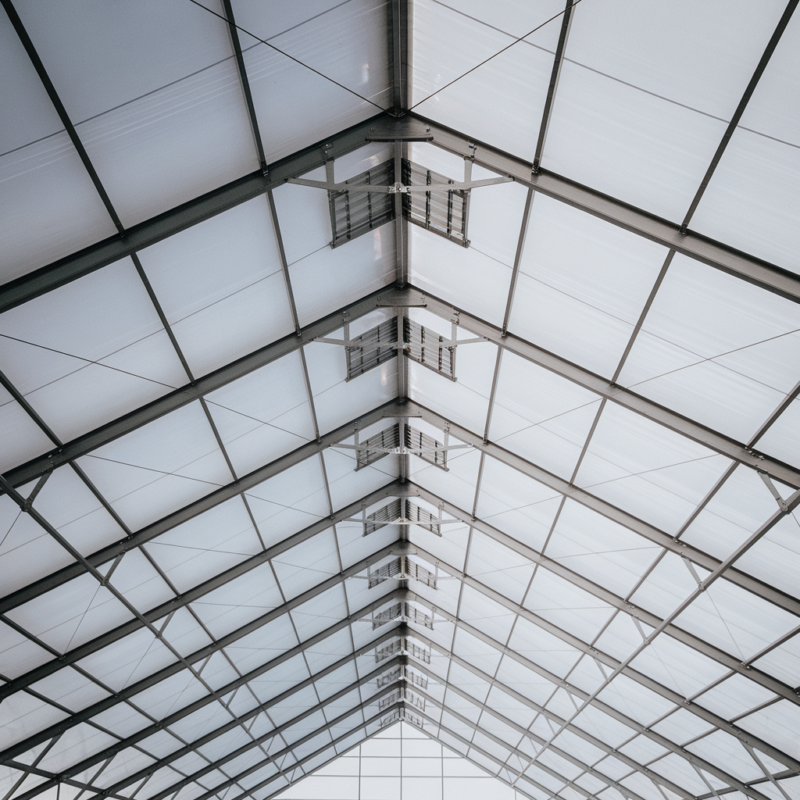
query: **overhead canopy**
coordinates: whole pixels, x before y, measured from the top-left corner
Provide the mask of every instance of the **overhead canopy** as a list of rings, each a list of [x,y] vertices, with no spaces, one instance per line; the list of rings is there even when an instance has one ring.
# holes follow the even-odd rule
[[[800,228],[798,223],[800,27],[793,0],[644,3],[628,0],[450,2],[407,0],[267,4],[244,0],[105,3],[2,0],[0,47],[0,365],[0,794],[3,800],[212,800],[308,799],[332,791],[468,800],[467,790],[535,800],[800,799]],[[401,770],[392,760],[416,751],[438,765],[440,784]],[[457,783],[478,769],[499,783]]]

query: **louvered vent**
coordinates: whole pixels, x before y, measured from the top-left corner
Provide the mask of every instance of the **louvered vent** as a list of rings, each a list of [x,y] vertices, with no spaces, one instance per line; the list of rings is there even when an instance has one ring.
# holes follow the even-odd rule
[[[331,221],[333,236],[331,246],[336,247],[370,231],[393,219],[395,215],[393,194],[341,190],[334,192],[328,192]],[[371,185],[387,186],[394,183],[394,160],[389,160],[346,181],[348,185]]]
[[[383,675],[379,676],[376,682],[378,688],[382,688],[400,679],[402,675],[402,669],[398,666]],[[402,649],[399,645],[398,649]],[[400,645],[401,642],[396,643]]]
[[[428,678],[417,674],[409,670],[407,670],[405,675],[406,679],[410,684],[419,686],[421,689],[426,690],[428,686]]]
[[[357,344],[345,347],[347,360],[347,381],[355,378],[395,357],[397,350],[395,346],[389,347],[380,346],[387,344],[397,345],[397,317],[392,317],[358,337],[351,340]]]
[[[369,465],[374,463],[387,455],[389,450],[399,448],[400,444],[399,431],[399,425],[395,424],[389,428],[379,433],[360,443],[361,449],[357,450],[357,462],[356,471]]]
[[[455,360],[456,350],[452,347],[438,347],[445,338],[407,317],[404,317],[404,324],[403,341],[408,345],[406,352],[409,358],[452,380],[455,380]]]
[[[420,661],[427,664],[431,664],[431,655],[430,651],[411,641],[406,641],[404,649],[412,656]]]
[[[395,499],[385,506],[379,509],[375,512],[367,516],[364,528],[364,536],[368,535],[382,528],[401,517],[402,513],[401,503],[401,499]]]
[[[447,451],[441,449],[444,445],[423,432],[406,425],[404,436],[405,440],[404,444],[406,448],[413,450],[415,454],[422,459],[447,471]]]
[[[442,535],[438,518],[413,503],[406,501],[406,518],[410,521],[431,532],[438,536]]]
[[[469,190],[447,190],[438,189],[426,192],[403,194],[403,215],[411,222],[464,246],[468,246],[467,229]],[[402,180],[405,185],[413,186],[418,185],[445,184],[452,181],[446,177],[404,159],[402,165]]]
[[[375,650],[375,660],[377,664],[392,657],[403,651],[403,640],[398,639],[383,647]]]

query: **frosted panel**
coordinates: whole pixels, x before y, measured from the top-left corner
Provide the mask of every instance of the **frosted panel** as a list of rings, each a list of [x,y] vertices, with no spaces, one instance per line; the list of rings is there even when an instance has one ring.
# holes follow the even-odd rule
[[[0,356],[5,374],[62,439],[70,439],[171,391],[186,382],[186,376],[146,291],[130,260],[125,259],[15,308],[0,316]]]
[[[47,3],[33,2],[20,9],[22,19],[124,225],[130,226],[257,169],[258,164],[226,23],[217,16],[192,3],[175,10],[152,3],[144,15],[139,5],[105,5],[98,9],[64,4],[52,10]],[[75,59],[76,47],[86,57]],[[213,10],[222,13],[221,3]]]
[[[544,196],[538,195],[534,199],[509,326],[511,331],[536,344],[603,375],[612,377],[666,256],[664,248]]]
[[[800,149],[797,144],[785,143],[742,128],[737,128],[691,223],[692,229],[796,273],[800,272],[800,234],[795,223],[796,196],[794,189],[800,177]]]
[[[199,224],[142,251],[140,255],[142,263],[166,316],[194,374],[201,375],[269,343],[293,330],[293,323],[282,273],[279,253],[266,199],[259,197]]]
[[[518,13],[530,27],[520,30],[523,20],[518,17],[514,22],[515,33],[511,34],[444,5],[427,0],[414,5],[412,104],[419,113],[458,130],[468,131],[470,135],[530,161],[533,157],[553,62],[553,54],[561,22],[559,17],[548,23],[539,35],[513,45],[514,39],[543,24],[551,17],[563,11],[563,4],[557,2],[537,3],[534,9]],[[499,53],[496,57],[466,75],[482,62]],[[491,19],[492,13],[484,8],[482,17]],[[449,33],[444,39],[440,34],[444,29]],[[461,78],[451,86],[443,88],[457,78]],[[425,99],[442,89],[429,100]]]
[[[665,99],[571,61],[566,61],[563,66],[542,166],[573,180],[674,222],[682,220],[725,130],[725,122],[690,109],[678,101]],[[597,107],[604,109],[602,116],[596,112]],[[578,12],[575,25],[581,24]]]
[[[414,225],[409,225],[409,249],[412,267],[410,271],[411,279],[414,285],[452,303],[460,308],[498,326],[502,325],[511,278],[511,268],[471,247],[464,248],[444,238]]]
[[[650,309],[620,377],[620,384],[741,441],[747,442],[794,385],[794,374],[800,367],[800,315],[796,304],[680,255],[676,255]]]
[[[788,406],[758,442],[758,449],[796,466],[800,466],[800,401],[794,400]]]
[[[263,7],[252,2],[242,4],[242,16],[237,18],[238,24],[283,52],[278,52],[245,33],[242,37],[246,65],[267,160],[272,162],[372,116],[390,105],[387,45],[387,5],[377,0],[359,0],[329,8],[281,30],[283,19],[288,23],[289,13],[284,12],[276,18]],[[276,109],[292,108],[292,114],[276,113]]]
[[[603,411],[576,479],[577,484],[592,493],[669,532],[676,532],[728,466],[728,460],[687,439],[612,403],[608,403]]]

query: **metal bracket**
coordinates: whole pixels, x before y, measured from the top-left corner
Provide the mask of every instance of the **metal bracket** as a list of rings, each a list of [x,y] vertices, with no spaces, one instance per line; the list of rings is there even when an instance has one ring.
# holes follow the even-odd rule
[[[758,471],[758,474],[768,489],[775,499],[780,509],[785,513],[789,513],[790,509],[786,501],[783,499],[778,490],[767,473],[762,471]]]

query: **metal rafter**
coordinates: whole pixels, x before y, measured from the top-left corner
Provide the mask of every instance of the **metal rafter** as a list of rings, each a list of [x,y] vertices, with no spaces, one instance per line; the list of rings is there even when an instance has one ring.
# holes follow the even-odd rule
[[[567,42],[573,18],[573,8],[576,0],[566,0],[566,6],[562,18],[561,27],[554,58],[554,62],[544,106],[532,167],[534,173],[539,171],[543,154],[559,81]]]
[[[762,55],[739,103],[727,126],[726,130],[686,214],[680,229],[685,234],[695,212],[713,176],[757,86],[797,7],[800,0],[789,0],[787,5]]]
[[[571,647],[626,676],[681,708],[689,711],[722,730],[795,770],[800,769],[800,763],[785,753],[692,702],[623,662],[559,628],[554,624],[508,599],[498,592],[421,549],[415,544],[423,558],[435,559],[443,569],[457,577],[466,585],[493,601],[563,641]],[[569,685],[557,677],[555,683],[586,702],[595,704],[596,697]],[[436,613],[449,621],[463,625],[458,617],[437,607]],[[428,608],[431,604],[430,600],[409,590],[411,599]],[[501,643],[484,640],[507,655],[513,655],[513,651]],[[639,733],[647,734],[652,733],[645,727],[634,723],[631,727]],[[534,671],[550,680],[554,679],[537,667]]]
[[[11,485],[18,486],[90,452],[202,397],[289,354],[297,351],[317,338],[327,336],[342,327],[345,317],[351,322],[379,308],[409,301],[409,296],[416,297],[413,292],[399,292],[391,287],[386,287],[340,309],[300,329],[297,333],[289,335],[179,388],[150,403],[88,433],[84,434],[25,464],[8,471],[4,476]]]
[[[147,622],[151,624],[239,577],[295,546],[310,539],[333,525],[331,519],[325,519],[268,550],[250,558],[233,568],[141,615],[143,619],[131,620],[4,684],[0,689],[0,701],[42,679],[59,671],[143,628]],[[184,658],[190,664],[203,660],[221,648],[290,611],[364,570],[372,563],[390,554],[394,545],[390,544],[323,581],[291,600]],[[183,669],[183,664],[177,662],[157,673],[163,678]],[[354,513],[362,508],[360,501],[343,509]],[[384,489],[368,497],[389,497]],[[112,699],[121,702],[123,698],[121,694],[115,697],[100,702],[106,705]]]
[[[795,704],[800,705],[800,697],[794,689],[760,671],[744,665],[740,660],[696,636],[644,609],[638,607],[608,590],[508,535],[416,484],[408,483],[409,491],[417,491],[420,497],[436,505],[442,506],[444,511],[461,520],[516,553],[585,591],[610,606],[655,629],[663,629],[664,633],[728,668],[760,684],[771,691]],[[436,561],[436,557],[426,552],[425,557]],[[716,571],[725,570],[724,562],[718,566]],[[461,573],[466,581],[466,573]]]
[[[709,571],[713,571],[721,565],[721,561],[649,524],[532,463],[492,442],[484,440],[480,434],[470,431],[414,401],[409,401],[406,412],[410,415],[418,414],[423,419],[440,429],[449,424],[451,434],[459,440],[472,444],[474,448],[546,486],[614,521],[670,552],[674,553]],[[726,572],[725,578],[740,587],[800,617],[800,601],[793,597],[731,566]],[[764,533],[784,517],[784,512],[778,510],[766,521]]]
[[[538,704],[472,664],[449,649],[438,644],[422,633],[414,631],[411,635],[432,649],[441,653],[491,686],[496,686],[516,701],[529,708],[533,715],[541,714],[559,726],[565,723],[557,714]],[[566,729],[634,769],[641,772],[647,777],[659,781],[668,789],[688,799],[694,797],[689,793],[677,787],[667,778],[659,778],[634,759],[572,723],[567,723]],[[671,752],[680,756],[699,768],[740,790],[743,783],[715,765],[675,744],[665,737],[655,733],[651,739]],[[448,683],[448,688],[482,708],[484,712],[498,719],[540,745],[545,744],[544,740],[501,714],[487,701],[482,704],[468,694]],[[614,718],[631,728],[632,738],[643,731],[643,726],[604,703],[591,703],[608,714],[612,710]],[[440,683],[442,679],[420,662],[414,661],[414,667]],[[480,639],[504,654],[503,646],[487,637]],[[474,629],[459,619],[455,625],[471,633]],[[570,693],[581,692],[564,681],[561,681]],[[570,760],[574,758],[555,748],[554,752]],[[560,680],[553,675],[555,682]],[[582,692],[588,699],[588,693]],[[477,729],[481,730],[479,722]]]
[[[800,488],[800,470],[762,453],[755,452],[748,446],[639,395],[510,333],[503,334],[502,329],[425,292],[425,306],[428,311],[446,320],[457,318],[461,327],[498,345],[509,351],[606,399],[657,423],[728,458],[763,472],[795,488]]]
[[[234,750],[153,796],[150,800],[161,800],[180,790],[185,786],[200,779],[234,759],[263,743],[281,734],[303,720],[376,678],[387,670],[399,665],[401,658],[397,657],[387,661],[346,687],[287,721]],[[118,792],[159,769],[197,750],[233,729],[233,723],[228,723],[206,734],[198,739],[117,782],[108,787],[109,791]],[[239,717],[239,723],[249,720],[290,699],[298,692],[341,667],[354,661],[358,654],[351,654],[332,665]],[[367,702],[347,712],[348,715],[373,703],[393,690],[394,685],[390,684],[380,690]],[[261,769],[263,763],[256,766]],[[170,724],[165,721],[162,726]],[[385,635],[381,640],[389,637]]]
[[[234,497],[238,496],[274,476],[307,459],[316,455],[331,445],[352,436],[355,424],[359,420],[365,427],[397,412],[396,401],[391,401],[327,434],[322,435],[318,441],[309,443],[228,484],[122,539],[88,556],[86,560],[96,568],[180,525]],[[82,564],[75,562],[0,599],[0,615],[5,613],[82,575],[86,571]]]

